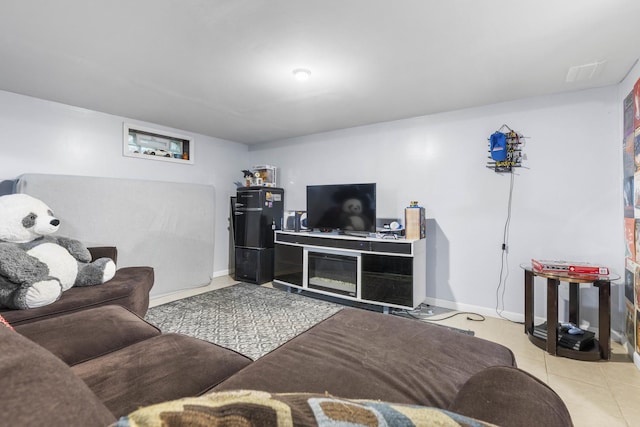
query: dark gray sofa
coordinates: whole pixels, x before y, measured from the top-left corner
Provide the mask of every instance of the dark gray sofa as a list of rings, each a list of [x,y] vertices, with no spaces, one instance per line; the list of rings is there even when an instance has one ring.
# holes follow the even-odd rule
[[[106,425],[144,405],[171,405],[164,425],[182,425],[194,415],[193,404],[187,411],[174,409],[175,399],[200,395],[206,400],[223,392],[252,389],[273,393],[304,393],[435,407],[503,426],[571,426],[571,420],[565,405],[552,389],[517,367],[512,352],[501,345],[417,321],[356,309],[344,309],[256,361],[219,346],[179,334],[163,334],[135,314],[119,306],[104,306],[17,326],[15,332],[0,325],[0,399],[6,406],[4,417],[17,425],[81,426]],[[304,398],[294,399],[297,412],[310,412]],[[247,409],[259,415],[259,407],[252,404]],[[206,417],[220,416],[219,412],[207,412]],[[310,425],[306,422],[297,422],[293,425]]]

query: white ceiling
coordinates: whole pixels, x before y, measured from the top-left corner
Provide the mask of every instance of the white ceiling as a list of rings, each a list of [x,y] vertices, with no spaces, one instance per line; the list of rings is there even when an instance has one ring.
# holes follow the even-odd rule
[[[640,56],[640,0],[183,0],[0,0],[0,89],[249,144],[523,98],[615,84],[621,81]],[[591,77],[566,82],[569,67],[600,63]],[[312,76],[305,84],[293,80],[292,69],[310,68]]]

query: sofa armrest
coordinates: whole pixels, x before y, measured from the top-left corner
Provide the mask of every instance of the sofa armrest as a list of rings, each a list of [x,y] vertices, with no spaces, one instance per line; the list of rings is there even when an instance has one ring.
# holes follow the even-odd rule
[[[462,386],[453,402],[448,409],[466,416],[482,420],[505,427],[514,426],[524,427],[528,426],[563,427],[569,427],[573,425],[568,410],[560,397],[548,386],[537,378],[518,368],[505,366],[495,366],[484,369],[473,376]]]
[[[115,417],[81,379],[76,376],[69,367],[51,353],[19,334],[0,325],[0,402],[2,402],[2,423],[17,426],[105,426],[116,421]]]
[[[92,261],[104,257],[109,258],[113,260],[117,265],[117,248],[113,246],[104,246],[102,247],[89,247],[88,249],[92,257]]]

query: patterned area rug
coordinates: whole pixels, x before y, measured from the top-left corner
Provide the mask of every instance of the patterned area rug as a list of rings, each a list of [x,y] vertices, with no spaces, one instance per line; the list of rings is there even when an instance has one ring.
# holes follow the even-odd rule
[[[236,351],[255,360],[343,308],[344,306],[291,293],[281,290],[243,283],[150,308],[145,319],[158,327],[164,332],[176,332],[202,339]]]

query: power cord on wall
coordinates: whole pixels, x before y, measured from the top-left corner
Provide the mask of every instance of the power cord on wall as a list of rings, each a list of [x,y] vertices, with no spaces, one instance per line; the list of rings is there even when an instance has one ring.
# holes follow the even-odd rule
[[[429,322],[436,322],[446,320],[454,317],[458,315],[467,315],[466,320],[473,321],[485,321],[486,319],[484,316],[478,313],[468,312],[456,312],[446,317],[435,319],[431,318],[425,319],[420,319]],[[476,316],[479,318],[473,318],[469,316]]]
[[[434,316],[433,311],[428,304],[422,303],[415,310],[397,309],[392,310],[391,313],[397,315],[402,315],[426,322],[436,322],[449,319],[459,315],[467,315],[466,319],[472,321],[483,321],[487,319],[481,314],[470,312],[455,312],[445,317],[435,319],[430,316]],[[423,314],[425,307],[427,312]],[[470,317],[472,316],[476,316],[476,318]]]
[[[496,314],[501,318],[516,323],[523,323],[514,321],[502,315],[504,308],[504,297],[506,289],[506,282],[509,275],[508,258],[508,245],[513,195],[514,185],[514,178],[515,174],[511,170],[510,175],[510,181],[508,202],[507,215],[504,227],[501,249],[501,263],[499,281],[496,290]]]

